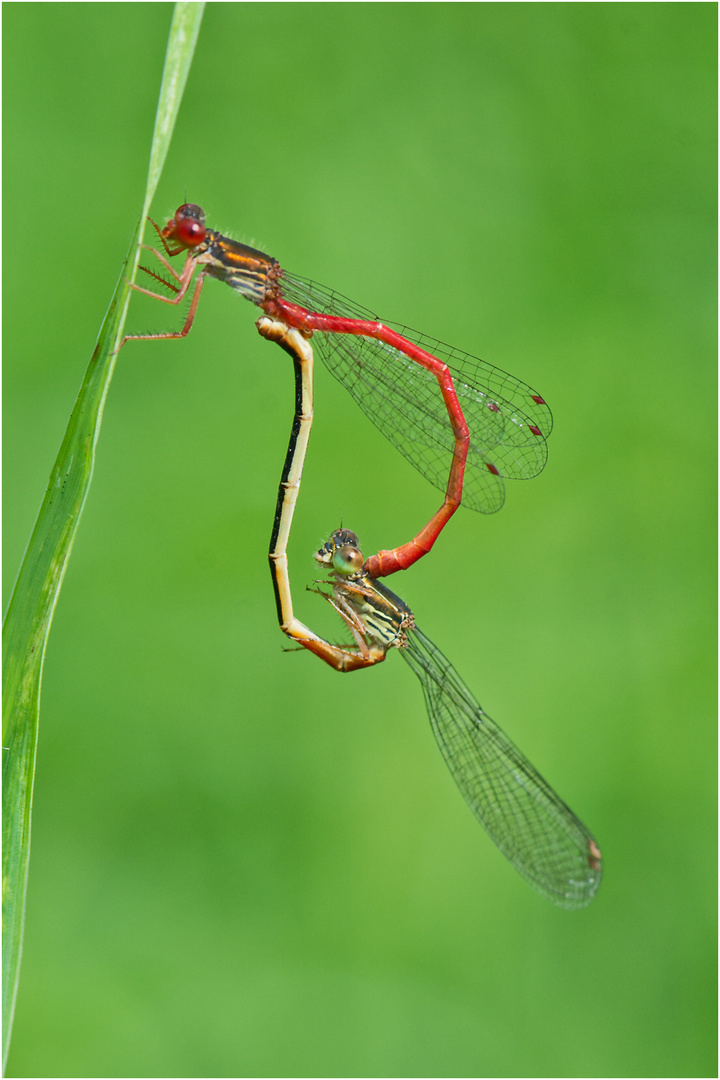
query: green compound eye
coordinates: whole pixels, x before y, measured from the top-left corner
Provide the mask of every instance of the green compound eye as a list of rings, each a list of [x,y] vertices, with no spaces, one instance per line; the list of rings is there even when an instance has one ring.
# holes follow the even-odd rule
[[[335,550],[332,560],[333,566],[336,572],[345,576],[349,576],[358,572],[362,567],[364,561],[363,556],[359,548],[349,545],[343,545]]]

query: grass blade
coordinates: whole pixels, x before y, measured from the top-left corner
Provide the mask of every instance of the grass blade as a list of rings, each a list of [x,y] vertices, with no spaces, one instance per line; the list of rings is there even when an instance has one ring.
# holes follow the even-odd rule
[[[3,1063],[7,1058],[20,968],[30,848],[32,799],[36,756],[42,668],[49,629],[91,481],[105,400],[114,368],[130,296],[129,279],[135,275],[144,223],[166,158],[199,31],[204,5],[199,3],[177,3],[174,10],[163,73],[142,213],[73,409],[50,478],[8,607],[3,630],[3,946],[2,969],[3,1011]]]

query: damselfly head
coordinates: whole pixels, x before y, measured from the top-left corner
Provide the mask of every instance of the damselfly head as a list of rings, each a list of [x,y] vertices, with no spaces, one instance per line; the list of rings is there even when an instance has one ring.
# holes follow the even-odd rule
[[[172,239],[185,248],[191,249],[203,243],[206,237],[205,214],[201,207],[195,204],[184,204],[177,209],[175,214],[162,231],[162,236],[166,239]]]
[[[339,529],[334,532],[329,539],[318,551],[315,556],[316,560],[323,565],[331,565],[335,571],[343,576],[348,576],[358,573],[362,568],[364,560],[356,534],[347,529]]]

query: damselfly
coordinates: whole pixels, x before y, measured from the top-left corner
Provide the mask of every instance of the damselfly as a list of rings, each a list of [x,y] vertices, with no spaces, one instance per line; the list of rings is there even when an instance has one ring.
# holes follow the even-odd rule
[[[481,707],[440,650],[416,627],[413,614],[406,604],[371,575],[353,532],[336,530],[315,557],[332,575],[332,596],[317,590],[333,605],[354,637],[355,646],[348,648],[327,642],[294,616],[288,571],[287,544],[297,498],[312,418],[312,350],[300,331],[266,317],[258,320],[259,333],[280,345],[293,359],[295,378],[295,413],[279,490],[269,554],[280,626],[286,635],[343,673],[382,663],[390,649],[396,648],[420,679],[436,740],[460,791],[497,846],[536,889],[557,905],[577,909],[591,902],[601,880],[601,854],[592,835]]]
[[[338,671],[346,672],[368,667],[384,660],[389,650],[397,649],[421,682],[433,732],[451,774],[468,805],[505,856],[535,889],[558,906],[571,909],[585,907],[593,898],[601,882],[601,853],[593,836],[495,722],[486,714],[445,656],[416,625],[412,610],[397,596],[368,574],[355,533],[343,529],[335,531],[314,557],[329,573],[332,580],[318,583],[332,586],[331,595],[317,589],[340,615],[355,641],[353,648],[330,644],[297,622],[286,620],[286,633]]]
[[[162,230],[155,226],[168,258],[186,253],[184,268],[179,275],[161,252],[150,249],[174,280],[170,282],[147,266],[141,269],[174,292],[170,297],[135,286],[140,292],[177,305],[187,294],[194,276],[198,273],[185,323],[178,332],[135,336],[146,338],[185,337],[192,326],[205,277],[211,276],[226,283],[273,318],[310,337],[331,373],[344,385],[378,428],[431,483],[446,493],[442,506],[413,540],[393,550],[381,552],[367,560],[370,572],[377,578],[408,567],[428,552],[461,501],[482,513],[495,513],[504,503],[504,478],[523,479],[537,476],[547,460],[546,438],[552,428],[552,415],[543,398],[523,382],[493,366],[407,328],[389,324],[334,291],[286,272],[275,259],[206,227],[204,211],[195,204],[184,204]]]

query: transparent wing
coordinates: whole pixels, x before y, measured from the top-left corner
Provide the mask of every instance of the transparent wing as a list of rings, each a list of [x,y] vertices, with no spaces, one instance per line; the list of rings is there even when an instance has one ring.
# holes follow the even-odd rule
[[[487,716],[444,655],[416,628],[408,634],[408,646],[399,651],[421,681],[433,731],[446,762],[464,798],[500,850],[533,887],[558,906],[571,909],[584,907],[593,899],[601,880],[601,855],[592,835],[491,718]]]
[[[504,478],[527,479],[538,475],[547,461],[546,439],[552,429],[552,414],[540,395],[518,379],[485,362],[403,326],[385,322],[386,325],[450,366],[458,399],[470,431],[470,445],[463,492],[463,504],[486,514],[499,510],[504,502]],[[348,390],[367,416],[429,482],[444,492],[449,470],[449,457],[454,451],[454,440],[446,409],[435,376],[396,348],[374,338],[315,332],[312,343],[330,371]],[[282,293],[288,301],[325,314],[380,321],[379,317],[337,293],[315,283],[283,272]]]

